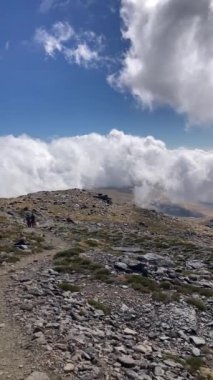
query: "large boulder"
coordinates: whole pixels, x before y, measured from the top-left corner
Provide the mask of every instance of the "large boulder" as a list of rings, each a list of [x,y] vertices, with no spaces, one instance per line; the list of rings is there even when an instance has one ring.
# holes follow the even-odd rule
[[[146,262],[149,264],[152,264],[157,266],[168,267],[172,267],[174,266],[174,262],[170,259],[167,257],[162,256],[155,253],[149,252],[142,256],[138,257],[138,260]]]

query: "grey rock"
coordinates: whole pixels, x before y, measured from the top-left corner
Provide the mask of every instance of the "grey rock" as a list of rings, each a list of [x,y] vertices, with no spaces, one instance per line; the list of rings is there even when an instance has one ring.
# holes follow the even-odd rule
[[[206,344],[204,343],[206,343],[204,338],[196,336],[190,336],[190,341],[196,345],[197,346],[201,346]]]
[[[65,373],[69,373],[74,371],[75,367],[72,363],[67,363],[64,367],[64,371]]]
[[[125,313],[125,312],[129,311],[129,307],[125,304],[123,303],[121,306],[121,311]]]
[[[168,366],[173,368],[178,367],[182,367],[182,365],[180,363],[176,362],[173,361],[173,360],[167,359],[169,360],[164,360],[164,363]]]
[[[43,372],[34,372],[24,380],[50,380],[50,377],[46,374]]]
[[[135,360],[131,357],[131,356],[123,355],[119,357],[118,360],[121,364],[123,366],[129,368],[134,367],[136,364]]]
[[[34,306],[31,304],[23,303],[20,307],[21,310],[26,311],[32,311]]]
[[[150,252],[141,257],[141,259],[146,261],[150,263],[165,267],[172,267],[174,266],[174,262],[168,258],[157,254],[153,253]]]
[[[128,271],[128,265],[126,263],[122,262],[116,262],[114,265],[115,269],[123,271]]]
[[[127,328],[125,328],[124,333],[124,334],[129,335],[137,335],[137,332],[134,330]]]
[[[163,376],[164,375],[164,371],[162,367],[161,366],[157,366],[154,368],[154,372],[155,376]]]
[[[192,350],[192,354],[197,357],[199,357],[201,353],[200,351],[201,350],[196,347],[193,347]]]
[[[139,352],[144,354],[152,352],[152,350],[151,346],[150,346],[143,344],[139,344],[133,347],[134,351]]]

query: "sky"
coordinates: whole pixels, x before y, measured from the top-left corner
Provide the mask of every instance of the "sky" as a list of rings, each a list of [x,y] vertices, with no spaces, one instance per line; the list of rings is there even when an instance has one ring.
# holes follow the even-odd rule
[[[124,187],[133,187],[138,205],[148,205],[160,194],[164,193],[172,201],[213,202],[213,0],[10,0],[0,2],[0,175],[1,181],[0,196],[14,196],[36,191],[74,188],[90,188],[107,186]]]
[[[18,136],[24,133],[30,136],[47,140],[57,137],[81,135],[93,132],[107,134],[114,128],[130,134],[141,136],[151,135],[158,139],[162,139],[170,147],[187,147],[212,148],[213,140],[213,119],[211,102],[213,93],[212,74],[212,18],[206,27],[196,26],[199,34],[194,36],[194,46],[187,53],[186,40],[191,45],[190,40],[193,30],[192,25],[200,16],[200,23],[212,16],[207,8],[211,4],[211,0],[178,0],[163,1],[151,0],[138,1],[132,0],[23,0],[19,1],[1,1],[0,9],[0,135],[12,134]],[[209,58],[206,58],[204,48],[210,47]],[[203,107],[197,104],[202,102],[203,97],[207,105]],[[207,40],[201,50],[203,37]],[[209,67],[204,67],[203,59],[207,64],[209,59]],[[175,27],[169,25],[168,18]]]

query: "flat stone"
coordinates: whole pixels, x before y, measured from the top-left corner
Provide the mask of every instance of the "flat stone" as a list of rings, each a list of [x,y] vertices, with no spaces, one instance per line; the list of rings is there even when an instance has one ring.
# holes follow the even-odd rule
[[[164,375],[164,371],[162,367],[161,366],[157,366],[154,368],[154,372],[155,376],[163,376]]]
[[[130,356],[124,355],[123,355],[119,357],[118,360],[124,367],[130,368],[135,366],[136,364],[135,360]]]
[[[23,303],[20,307],[21,310],[28,311],[32,311],[34,306],[31,304]]]
[[[42,372],[34,372],[24,380],[50,380],[49,376],[46,374]]]
[[[124,334],[129,335],[137,335],[137,332],[134,330],[127,328],[124,330]]]
[[[134,345],[133,349],[138,352],[146,354],[147,353],[148,353],[152,352],[152,348],[150,346],[141,344],[139,344],[135,346]]]
[[[179,363],[175,362],[172,360],[171,360],[167,359],[169,360],[164,360],[164,363],[168,366],[173,368],[177,367],[181,367],[183,366]]]
[[[190,341],[196,345],[196,346],[200,346],[205,345],[205,339],[204,339],[201,337],[194,336],[190,336]]]
[[[67,373],[73,372],[75,367],[74,366],[72,363],[67,363],[64,367],[64,372]]]
[[[156,264],[160,264],[160,266],[169,267],[170,267],[174,266],[174,262],[168,258],[151,252],[142,256],[141,259],[142,260],[148,261],[150,263]]]

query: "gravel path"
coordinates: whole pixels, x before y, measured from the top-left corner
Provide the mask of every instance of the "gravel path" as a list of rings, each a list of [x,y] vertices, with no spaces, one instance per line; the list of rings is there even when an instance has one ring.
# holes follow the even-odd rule
[[[9,283],[11,274],[21,270],[31,264],[36,265],[43,263],[48,262],[58,250],[65,248],[65,246],[62,241],[49,233],[44,232],[47,243],[54,247],[58,247],[51,250],[47,250],[37,254],[27,256],[19,262],[0,268],[0,380],[4,380],[8,379],[15,380],[22,380],[35,370],[42,371],[40,367],[39,360],[36,353],[32,353],[27,347],[27,342],[19,328],[14,322],[7,307],[5,296],[5,292]],[[42,233],[39,229],[37,233]]]

